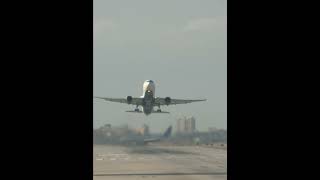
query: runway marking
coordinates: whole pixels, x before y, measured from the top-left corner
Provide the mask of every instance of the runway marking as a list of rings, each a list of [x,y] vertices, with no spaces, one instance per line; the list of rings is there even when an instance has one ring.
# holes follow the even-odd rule
[[[138,173],[122,174],[111,174],[113,173],[107,174],[95,174],[92,176],[160,176],[177,175],[227,175],[227,172],[200,172],[196,173],[198,172],[192,173],[181,173],[175,172],[177,173],[173,172],[175,173]]]

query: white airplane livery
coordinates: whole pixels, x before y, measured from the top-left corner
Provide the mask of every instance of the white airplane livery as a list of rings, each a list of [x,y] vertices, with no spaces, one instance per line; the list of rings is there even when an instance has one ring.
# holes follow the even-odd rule
[[[169,97],[162,98],[158,97],[155,97],[155,85],[154,81],[150,80],[146,80],[143,84],[143,94],[141,97],[137,97],[127,96],[127,98],[114,98],[98,97],[94,97],[97,98],[102,99],[108,101],[136,105],[136,108],[132,111],[125,111],[128,112],[143,113],[146,115],[148,115],[152,113],[170,113],[168,112],[161,111],[160,106],[163,105],[169,105],[184,104],[194,102],[202,101],[206,101],[206,99],[190,100],[176,99],[172,99]],[[158,108],[155,112],[154,107],[155,106],[159,107]],[[142,108],[142,111],[140,111],[139,106],[143,107]]]

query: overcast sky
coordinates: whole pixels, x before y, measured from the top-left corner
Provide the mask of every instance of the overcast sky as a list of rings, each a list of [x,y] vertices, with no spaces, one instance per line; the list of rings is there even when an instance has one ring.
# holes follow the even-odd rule
[[[195,116],[198,130],[205,131],[210,127],[227,128],[227,0],[94,0],[94,95],[107,97],[124,98],[129,95],[136,97],[142,96],[142,85],[145,80],[150,79],[154,80],[156,85],[156,96],[183,99],[191,99],[206,98],[207,102],[199,102],[187,104],[168,106],[162,106],[162,110],[170,111],[170,114],[152,114],[148,116],[141,114],[123,112],[127,110],[132,110],[136,107],[130,105],[110,102],[94,99],[94,128],[107,123],[114,125],[120,125],[126,123],[133,127],[140,127],[145,123],[150,126],[150,130],[155,132],[164,131],[170,124],[175,127],[177,118],[184,116]]]

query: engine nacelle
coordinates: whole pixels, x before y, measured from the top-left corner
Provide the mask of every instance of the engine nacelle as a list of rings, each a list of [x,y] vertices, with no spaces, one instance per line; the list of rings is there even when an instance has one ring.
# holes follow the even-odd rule
[[[132,103],[132,96],[127,96],[126,100],[127,98],[127,103],[130,104]]]
[[[167,97],[164,99],[167,106],[168,105],[171,103],[171,98],[169,97]]]

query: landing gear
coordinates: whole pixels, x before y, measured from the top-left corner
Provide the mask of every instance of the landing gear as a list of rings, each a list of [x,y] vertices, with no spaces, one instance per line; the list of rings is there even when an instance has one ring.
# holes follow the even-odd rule
[[[161,112],[160,105],[158,105],[158,107],[157,112]]]
[[[134,111],[139,112],[138,104],[135,109],[134,110]]]

